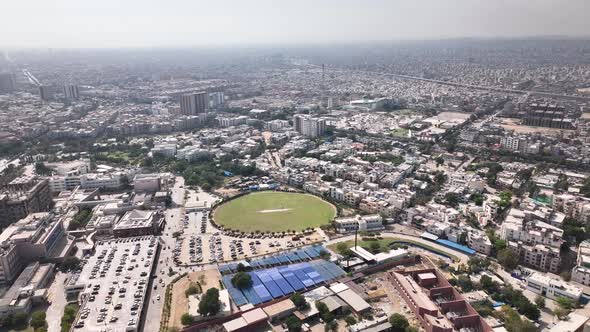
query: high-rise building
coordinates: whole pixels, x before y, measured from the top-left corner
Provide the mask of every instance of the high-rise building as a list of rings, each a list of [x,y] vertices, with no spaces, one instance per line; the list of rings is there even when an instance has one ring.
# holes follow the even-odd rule
[[[4,73],[0,73],[0,92],[12,92],[15,88],[16,84],[16,80],[15,79],[14,74],[6,72]]]
[[[326,123],[325,119],[318,118],[314,118],[308,115],[295,115],[293,120],[294,124],[295,130],[305,136],[312,137],[318,137],[324,135],[326,131]]]
[[[64,85],[64,94],[67,99],[78,99],[79,97],[79,90],[77,85]]]
[[[209,108],[209,98],[207,92],[197,92],[199,93],[194,93],[181,96],[180,102],[181,114],[186,115],[193,115],[201,113],[206,113]]]
[[[219,107],[223,105],[225,101],[224,92],[212,92],[210,93],[209,94],[209,107],[211,108],[215,108]]]
[[[50,86],[41,85],[37,88],[39,88],[39,95],[41,99],[46,101],[54,99],[53,98],[53,88]]]

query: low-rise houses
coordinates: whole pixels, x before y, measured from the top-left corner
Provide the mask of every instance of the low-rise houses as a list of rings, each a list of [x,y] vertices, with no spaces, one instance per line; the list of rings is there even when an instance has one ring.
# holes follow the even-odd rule
[[[577,256],[576,261],[576,265],[573,267],[571,276],[572,280],[581,284],[588,286],[590,286],[590,240],[585,240],[579,244]]]

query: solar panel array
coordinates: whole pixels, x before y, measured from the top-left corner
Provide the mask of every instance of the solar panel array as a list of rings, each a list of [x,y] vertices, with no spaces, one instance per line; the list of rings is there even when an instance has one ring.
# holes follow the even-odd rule
[[[263,258],[254,259],[249,262],[243,262],[244,265],[250,265],[253,269],[266,268],[281,265],[309,261],[318,258],[322,251],[326,251],[324,247],[320,245],[315,245],[313,246],[304,248]],[[239,263],[234,262],[218,266],[221,274],[235,273]]]
[[[239,289],[233,286],[231,282],[232,275],[223,275],[222,281],[236,305],[240,306],[250,303],[255,305],[286,296],[295,292],[313,288],[323,283],[339,277],[345,274],[343,270],[335,264],[331,262],[323,260],[314,260],[316,261],[305,262],[259,270],[248,272],[252,279],[252,286],[244,289]]]

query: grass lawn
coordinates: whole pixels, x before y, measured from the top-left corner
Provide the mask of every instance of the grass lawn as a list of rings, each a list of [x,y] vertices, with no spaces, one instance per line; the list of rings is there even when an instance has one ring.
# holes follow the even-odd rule
[[[399,128],[392,130],[390,133],[392,136],[401,137],[407,138],[409,130],[404,128]]]
[[[370,245],[375,242],[379,243],[380,249],[389,248],[390,244],[398,242],[402,245],[405,243],[410,243],[437,253],[451,257],[455,261],[459,261],[458,257],[450,253],[438,249],[420,242],[409,240],[391,237],[386,237],[372,241],[365,241],[361,240],[361,235],[358,238],[358,245],[370,251]],[[337,246],[340,242],[328,246],[329,249],[337,253],[338,253]],[[352,247],[354,244],[354,240],[345,241],[348,247]]]
[[[223,204],[214,211],[214,219],[218,224],[228,228],[249,232],[264,231],[277,232],[291,230],[302,230],[308,227],[317,227],[330,222],[336,216],[336,208],[331,204],[313,195],[293,193],[275,192],[268,191],[248,194]]]

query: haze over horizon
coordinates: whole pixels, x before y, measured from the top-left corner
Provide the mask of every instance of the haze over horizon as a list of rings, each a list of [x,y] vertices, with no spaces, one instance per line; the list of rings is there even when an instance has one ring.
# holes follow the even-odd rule
[[[206,1],[171,0],[166,3],[152,0],[142,1],[137,0],[123,1],[107,0],[96,2],[65,0],[42,2],[25,0],[5,2],[0,21],[0,29],[5,32],[0,37],[0,47],[42,47],[75,48],[206,46],[245,44],[283,44],[391,40],[407,40],[465,38],[512,38],[538,36],[588,37],[590,30],[590,5],[584,0],[559,1],[555,0],[540,0],[532,2],[525,0],[474,1],[464,0],[449,1],[421,0],[416,1],[374,0],[272,1],[268,0],[234,1],[230,0]]]

